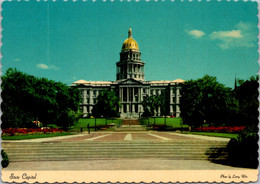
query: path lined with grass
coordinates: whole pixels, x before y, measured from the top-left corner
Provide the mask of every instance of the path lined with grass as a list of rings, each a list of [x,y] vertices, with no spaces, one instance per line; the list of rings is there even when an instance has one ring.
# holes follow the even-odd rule
[[[217,137],[232,138],[237,138],[239,134],[226,133],[222,133],[208,132],[183,132],[183,134],[190,134],[199,135],[210,136]]]

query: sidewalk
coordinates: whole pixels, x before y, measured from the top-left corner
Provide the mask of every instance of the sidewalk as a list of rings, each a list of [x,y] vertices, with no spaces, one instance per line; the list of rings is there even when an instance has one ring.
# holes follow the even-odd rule
[[[213,163],[206,160],[177,160],[143,159],[118,159],[116,160],[95,160],[73,161],[59,161],[25,162],[13,162],[6,168],[1,170],[6,171],[33,170],[47,170],[45,171],[52,170],[232,170],[245,169],[241,168],[234,167],[218,164]]]

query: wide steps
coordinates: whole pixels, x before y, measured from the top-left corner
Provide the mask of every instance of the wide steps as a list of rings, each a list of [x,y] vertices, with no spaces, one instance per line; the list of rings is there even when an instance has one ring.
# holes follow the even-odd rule
[[[128,125],[123,125],[115,130],[117,131],[115,132],[125,132],[140,131],[145,131],[147,130],[145,125],[130,125],[132,126]]]
[[[137,119],[130,119],[132,120],[128,119],[126,119],[122,121],[122,125],[140,125],[139,120]]]
[[[227,144],[227,142],[209,142],[205,141],[175,142],[127,142],[111,142],[107,143],[103,142],[81,141],[76,142],[56,142],[54,143],[48,142],[43,143],[15,142],[10,143],[6,142],[2,143],[3,148],[8,154],[10,161],[64,161],[98,159],[98,160],[107,159],[151,159],[190,160],[205,160],[209,158],[209,152],[212,157],[213,154],[213,160],[224,159],[227,157],[227,153],[223,151]],[[223,150],[220,156],[219,154],[219,150]]]

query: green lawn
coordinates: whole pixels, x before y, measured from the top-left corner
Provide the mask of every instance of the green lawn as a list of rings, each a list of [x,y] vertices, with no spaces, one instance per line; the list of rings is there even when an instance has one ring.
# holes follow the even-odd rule
[[[81,128],[83,128],[83,131],[87,131],[87,126],[89,123],[89,126],[93,128],[90,128],[93,130],[95,126],[95,119],[93,118],[82,118],[84,119],[79,119],[79,121],[72,126],[69,131],[80,131]],[[122,120],[120,119],[107,119],[107,120],[104,118],[96,118],[96,126],[100,126],[112,124],[112,123],[116,125],[122,123]]]
[[[57,132],[59,133],[42,134],[36,134],[22,135],[6,136],[1,136],[2,138],[2,140],[16,140],[31,139],[39,138],[54,137],[58,136],[73,135],[73,133],[63,132],[64,133]]]
[[[238,134],[226,133],[221,133],[207,132],[182,132],[185,134],[193,134],[198,135],[213,136],[218,137],[233,138],[237,138]]]
[[[165,125],[165,118],[158,117],[156,118],[146,118],[140,119],[140,123],[144,125]],[[166,118],[166,126],[172,127],[175,128],[179,127],[183,127],[184,128],[189,126],[187,125],[182,125],[182,119],[180,118]]]

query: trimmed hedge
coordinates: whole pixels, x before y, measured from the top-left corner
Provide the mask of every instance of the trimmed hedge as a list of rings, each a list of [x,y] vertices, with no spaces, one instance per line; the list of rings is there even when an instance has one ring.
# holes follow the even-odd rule
[[[237,138],[232,138],[229,143],[227,147],[227,149],[229,153],[228,161],[232,163],[232,165],[235,165],[239,167],[255,168],[256,169],[257,168],[259,163],[258,160],[258,140],[259,138],[257,133],[251,133],[247,131],[242,131]]]
[[[7,153],[3,150],[1,150],[1,154],[2,158],[1,164],[3,168],[7,167],[9,164],[9,159]]]

